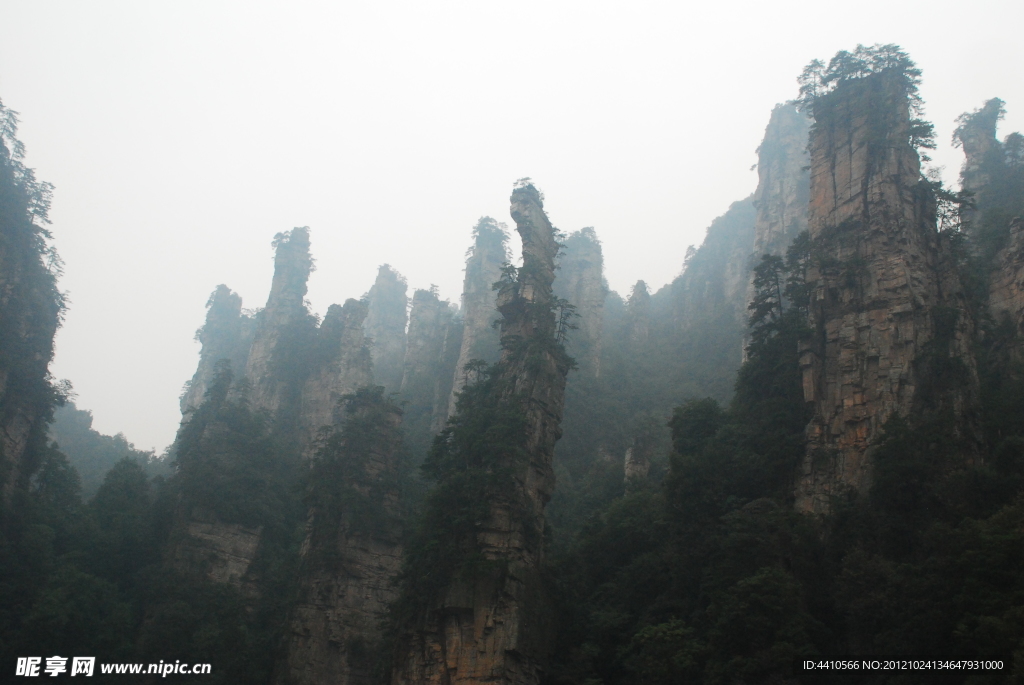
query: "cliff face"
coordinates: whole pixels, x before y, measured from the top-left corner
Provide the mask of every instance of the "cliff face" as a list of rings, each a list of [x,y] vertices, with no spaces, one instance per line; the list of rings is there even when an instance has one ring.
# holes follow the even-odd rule
[[[809,162],[807,149],[811,120],[790,104],[780,104],[774,108],[761,145],[758,149],[758,186],[753,199],[756,212],[753,254],[756,260],[765,254],[782,255],[797,235],[808,228],[808,209],[810,185]]]
[[[224,359],[229,360],[233,374],[240,375],[244,372],[255,329],[255,322],[251,316],[241,314],[242,298],[224,285],[219,285],[211,295],[207,303],[207,313],[205,325],[196,333],[196,338],[202,345],[198,367],[180,401],[183,420],[187,420],[187,415],[201,405],[214,376],[217,362]]]
[[[315,481],[308,494],[311,501],[307,536],[303,545],[298,601],[292,611],[284,668],[279,669],[278,682],[299,685],[349,685],[374,683],[372,668],[380,653],[380,626],[396,593],[394,579],[399,570],[402,552],[398,479],[401,411],[383,397],[382,389],[358,391],[346,404],[344,423],[322,442],[311,463]]]
[[[641,346],[647,343],[650,333],[650,295],[646,283],[641,279],[634,286],[627,302],[628,339],[632,346]]]
[[[811,133],[811,195],[809,216],[812,256],[807,278],[811,289],[810,322],[814,334],[801,355],[805,399],[813,404],[814,416],[807,429],[808,451],[796,484],[797,507],[804,511],[827,512],[830,498],[848,488],[863,490],[870,484],[872,442],[887,419],[895,413],[907,417],[920,401],[922,355],[938,344],[945,348],[937,353],[962,360],[973,385],[977,380],[969,347],[972,324],[951,265],[945,265],[936,226],[935,207],[930,188],[921,182],[919,157],[910,142],[910,110],[907,96],[889,71],[844,83],[815,103],[815,124]],[[963,413],[966,394],[951,400],[957,415]]]
[[[668,288],[671,302],[669,315],[677,331],[690,332],[706,326],[712,318],[728,318],[735,322],[735,326],[746,327],[746,302],[750,262],[754,240],[755,211],[752,198],[747,198],[741,201],[734,202],[723,216],[716,218],[708,230],[703,244],[688,257],[682,274]],[[738,345],[735,352],[736,366],[741,362],[741,352]]]
[[[511,213],[523,242],[524,264],[514,281],[505,282],[498,295],[502,340],[506,341],[499,366],[500,402],[524,411],[523,448],[520,455],[494,467],[509,472],[506,494],[488,499],[486,517],[476,525],[476,542],[482,558],[495,563],[493,571],[454,578],[440,597],[440,605],[433,607],[399,647],[393,675],[393,683],[539,683],[549,642],[544,634],[544,597],[538,571],[543,555],[544,507],[550,499],[554,484],[552,461],[555,442],[559,438],[568,360],[557,344],[552,284],[558,247],[539,194],[531,184],[516,187],[511,198]]]
[[[379,269],[376,281],[367,294],[369,308],[365,324],[366,335],[371,341],[371,353],[373,361],[375,382],[385,387],[390,392],[397,392],[401,386],[406,345],[407,302],[407,287],[404,279],[388,265],[384,264]]]
[[[255,511],[242,490],[229,496],[239,500],[217,511],[203,503],[212,482],[220,482],[223,488],[244,488],[246,483],[265,481],[264,488],[271,489],[270,480],[289,470],[300,456],[308,459],[317,448],[321,432],[338,424],[340,397],[372,383],[372,363],[363,327],[368,305],[350,298],[344,306],[332,305],[318,328],[303,301],[311,265],[308,228],[277,235],[274,279],[266,308],[253,320],[240,314],[241,299],[221,285],[211,297],[206,324],[199,335],[203,348],[199,366],[181,408],[187,413],[175,444],[183,485],[183,499],[177,514],[168,556],[174,566],[183,573],[234,586],[253,596],[260,593],[260,583],[248,570],[260,551],[267,511]],[[233,373],[244,366],[244,379]],[[283,503],[291,495],[277,492]],[[220,499],[229,499],[228,493],[218,493]]]
[[[567,347],[570,354],[576,359],[580,372],[596,376],[600,376],[601,335],[603,326],[604,304],[608,291],[603,279],[603,257],[600,243],[593,228],[588,227],[569,235],[565,241],[565,249],[559,261],[559,273],[555,285],[555,294],[576,307],[578,328],[567,336]]]
[[[455,311],[447,301],[441,301],[434,291],[416,290],[410,315],[400,395],[406,403],[405,412],[406,433],[413,454],[426,454],[434,427],[444,423],[439,417],[446,414],[452,379],[455,373],[453,349],[458,343],[459,326],[455,320]]]
[[[56,256],[45,244],[49,235],[42,227],[46,213],[34,212],[33,207],[47,191],[46,185],[36,183],[21,165],[19,155],[12,155],[7,143],[12,140],[0,135],[0,509],[7,504],[16,488],[24,486],[37,465],[35,458],[36,450],[45,445],[47,423],[51,417],[56,394],[48,379],[48,367],[54,352],[53,340],[63,305],[62,297],[56,287],[56,272],[47,267],[47,259]],[[0,104],[0,115],[7,113]]]
[[[256,594],[257,588],[247,574],[258,550],[264,527],[223,522],[213,512],[197,507],[191,509],[178,525],[179,536],[172,548],[171,561],[175,568],[187,575],[201,575],[211,582],[230,585],[250,596]]]
[[[1024,330],[1024,223],[1018,216],[1010,223],[1010,237],[1007,246],[997,254],[989,285],[988,298],[989,309],[994,319],[998,322],[1007,317],[1012,323],[1014,332],[1019,336]]]
[[[454,314],[448,302],[440,300],[435,292],[424,290],[416,290],[413,297],[413,304],[410,313],[409,326],[401,386],[401,394],[411,402],[429,405],[433,403],[436,378],[439,374],[439,365],[442,355],[446,331]]]
[[[444,428],[450,413],[455,395],[454,386],[459,377],[459,364],[465,328],[465,320],[455,309],[454,305],[450,305],[451,314],[445,326],[439,361],[439,370],[435,383],[430,432],[432,436],[437,434]]]
[[[313,364],[302,390],[300,419],[302,426],[303,452],[309,452],[321,430],[334,426],[340,421],[339,402],[342,396],[353,392],[357,389],[372,384],[373,378],[369,346],[363,331],[363,323],[367,315],[368,306],[365,302],[349,299],[341,306],[334,304],[330,306],[320,327],[317,332],[316,351]]]
[[[509,261],[507,226],[489,217],[482,217],[473,229],[474,243],[467,257],[461,308],[463,321],[461,341],[451,393],[445,412],[445,421],[455,407],[455,396],[466,384],[465,366],[472,360],[479,359],[489,363],[496,362],[500,355],[499,333],[493,325],[499,317],[496,307],[496,292],[492,286],[500,279],[502,266]]]
[[[291,387],[295,374],[288,372],[304,336],[312,330],[312,322],[304,303],[308,277],[312,269],[308,227],[301,227],[277,235],[274,242],[276,249],[274,278],[266,306],[257,317],[256,328],[247,361],[245,373],[251,384],[251,404],[254,409],[266,411],[272,416],[277,416],[284,402],[293,403],[295,388]]]
[[[965,156],[965,160],[961,170],[961,188],[974,194],[976,199],[985,200],[976,196],[983,193],[992,181],[990,170],[994,161],[993,157],[1000,158],[1004,155],[996,135],[997,125],[1003,114],[1003,102],[996,97],[985,103],[981,109],[959,117],[959,125],[954,134],[954,142],[962,147]],[[968,210],[968,220],[974,218],[974,211]]]

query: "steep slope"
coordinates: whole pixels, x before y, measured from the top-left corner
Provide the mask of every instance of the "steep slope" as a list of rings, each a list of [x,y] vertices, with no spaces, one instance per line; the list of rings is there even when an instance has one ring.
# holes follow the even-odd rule
[[[807,429],[808,449],[796,488],[797,506],[801,511],[828,512],[831,499],[849,488],[863,491],[869,486],[872,467],[872,446],[886,421],[895,414],[905,417],[929,404],[948,403],[954,419],[963,416],[977,380],[969,344],[973,326],[955,272],[946,260],[936,225],[935,202],[930,185],[921,178],[919,155],[911,144],[913,123],[908,77],[894,69],[840,82],[834,91],[819,96],[812,107],[815,121],[811,134],[811,192],[809,230],[813,248],[807,278],[811,293],[810,322],[813,333],[801,356],[805,399],[813,404],[815,415]],[[960,360],[963,384],[947,398],[929,397],[922,380],[929,357]]]
[[[425,511],[425,539],[417,540],[406,566],[404,600],[397,612],[404,619],[396,649],[392,683],[539,683],[549,644],[544,628],[546,600],[539,572],[543,556],[544,509],[554,488],[553,447],[559,437],[563,395],[569,360],[561,346],[552,290],[558,246],[539,193],[530,183],[519,183],[511,196],[511,213],[523,242],[524,263],[514,279],[504,280],[498,296],[503,346],[502,357],[485,382],[469,386],[452,421],[436,444],[426,469],[439,480]],[[487,430],[491,438],[482,444],[480,429]],[[450,496],[463,503],[446,506]],[[456,559],[448,550],[460,550]]]
[[[400,390],[400,395],[405,403],[405,422],[410,448],[414,455],[420,456],[426,453],[432,436],[432,427],[442,422],[434,419],[445,412],[450,394],[450,384],[455,374],[451,350],[458,344],[457,335],[461,327],[454,322],[455,312],[449,302],[440,300],[435,290],[416,290],[413,297]]]
[[[466,384],[466,366],[471,360],[479,359],[491,364],[500,357],[499,333],[493,325],[498,318],[494,285],[500,279],[502,266],[509,261],[507,226],[489,217],[482,217],[472,231],[474,242],[467,255],[461,309],[463,321],[463,330],[452,390],[445,413],[445,420],[454,411],[456,396]]]
[[[257,317],[256,328],[246,364],[245,375],[251,385],[250,405],[257,411],[264,411],[277,420],[293,420],[298,398],[300,369],[303,348],[308,348],[315,324],[306,307],[304,300],[307,290],[307,281],[313,265],[309,250],[309,227],[299,227],[279,234],[274,238],[275,256],[275,270],[270,293],[265,307]]]
[[[207,303],[207,314],[205,324],[196,334],[196,338],[202,345],[198,367],[193,377],[188,383],[180,400],[180,404],[183,420],[187,420],[189,414],[200,406],[213,379],[217,362],[223,359],[229,360],[232,373],[240,376],[246,368],[248,355],[255,331],[255,322],[253,318],[241,312],[242,298],[223,284],[217,286]]]
[[[406,341],[407,307],[407,286],[404,278],[388,265],[380,265],[375,282],[366,295],[369,307],[365,325],[366,335],[371,341],[371,351],[374,367],[374,381],[383,386],[390,392],[398,392],[402,380]]]
[[[600,243],[593,228],[589,227],[570,234],[564,241],[564,250],[558,262],[559,273],[555,283],[555,295],[575,307],[577,329],[567,335],[566,349],[576,360],[580,373],[596,376],[600,375],[601,341],[604,316],[604,304],[609,291],[603,279],[603,257]]]
[[[373,374],[369,344],[364,334],[363,325],[368,308],[365,302],[348,298],[342,307],[336,304],[330,306],[317,332],[315,353],[302,391],[300,417],[302,428],[302,446],[304,454],[314,449],[320,432],[335,427],[341,420],[339,403],[342,397],[372,384]]]
[[[382,386],[347,395],[342,411],[346,415],[320,444],[312,460],[307,493],[309,516],[298,581],[298,601],[292,610],[284,664],[278,670],[277,682],[301,685],[349,685],[373,683],[372,669],[381,649],[380,627],[397,592],[393,581],[400,568],[402,536],[399,495],[401,410],[383,395]]]
[[[23,166],[21,145],[14,136],[17,122],[16,115],[0,105],[0,265],[0,510],[8,504],[15,490],[24,486],[38,465],[38,453],[45,447],[46,427],[60,393],[51,381],[48,368],[54,352],[53,341],[64,305],[63,298],[56,286],[60,263],[55,251],[47,244],[51,234],[45,229],[51,186],[35,181],[32,171]]]

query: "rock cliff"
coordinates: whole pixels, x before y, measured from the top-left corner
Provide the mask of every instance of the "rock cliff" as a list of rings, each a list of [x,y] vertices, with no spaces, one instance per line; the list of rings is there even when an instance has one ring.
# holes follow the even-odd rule
[[[276,418],[282,408],[294,409],[297,398],[296,374],[291,366],[299,361],[299,350],[312,334],[314,324],[304,303],[307,287],[307,281],[313,265],[309,250],[310,244],[308,227],[300,227],[277,235],[273,243],[276,249],[274,278],[266,306],[257,316],[256,327],[244,374],[251,384],[250,404],[256,411],[265,411]]]
[[[455,309],[446,301],[440,300],[434,290],[415,290],[410,316],[400,394],[405,403],[405,422],[408,441],[413,454],[420,455],[425,454],[431,442],[433,427],[443,423],[438,417],[446,412],[451,380],[455,375],[453,350],[460,327],[455,321]]]
[[[800,354],[805,398],[813,406],[814,416],[807,429],[808,448],[796,488],[797,508],[803,511],[828,512],[831,497],[851,488],[862,491],[870,484],[871,446],[886,420],[895,413],[907,417],[920,404],[924,355],[929,351],[962,361],[969,386],[977,383],[969,345],[972,326],[954,270],[946,264],[937,227],[932,187],[921,179],[919,155],[911,144],[910,101],[899,72],[885,71],[845,82],[816,101],[810,143],[811,173],[809,220],[812,254],[808,275],[812,336]],[[957,415],[962,415],[970,387],[950,400]]]
[[[393,672],[393,683],[497,683],[538,684],[550,639],[544,632],[545,601],[538,569],[543,558],[544,509],[555,485],[552,463],[555,442],[560,436],[560,424],[569,359],[558,344],[552,287],[558,246],[539,193],[530,183],[519,183],[511,196],[511,213],[523,242],[523,265],[515,279],[506,280],[498,294],[503,350],[493,386],[499,404],[522,413],[521,450],[511,450],[494,465],[492,473],[502,473],[503,486],[484,502],[487,513],[475,526],[475,545],[488,570],[452,578],[431,607],[401,639]]]
[[[756,260],[765,254],[783,255],[796,236],[807,229],[810,184],[809,161],[807,148],[811,121],[791,104],[779,104],[773,110],[762,142],[758,150],[758,185],[753,198],[756,211],[753,253]]]
[[[302,389],[300,419],[302,427],[303,453],[309,453],[321,431],[335,426],[341,420],[339,402],[342,396],[355,392],[358,388],[371,385],[373,381],[372,364],[368,342],[364,334],[363,325],[368,309],[366,302],[348,299],[342,307],[336,304],[330,306],[317,333],[316,348],[311,369]]]
[[[46,442],[46,429],[58,394],[50,382],[48,368],[54,352],[53,341],[65,303],[55,284],[60,262],[55,252],[48,246],[49,233],[45,230],[49,185],[35,182],[32,172],[22,166],[19,143],[13,138],[15,118],[0,103],[0,116],[9,128],[0,132],[0,511],[6,506],[16,489],[24,486],[38,465],[36,456]]]
[[[496,362],[500,354],[499,333],[493,324],[499,317],[496,307],[496,292],[493,285],[500,279],[502,266],[509,261],[507,226],[489,217],[482,217],[473,230],[474,243],[467,255],[461,308],[463,323],[461,342],[451,394],[445,412],[445,419],[454,411],[456,394],[466,385],[465,365],[472,360],[479,359],[489,363]]]
[[[217,287],[208,305],[207,323],[198,335],[203,344],[199,366],[181,406],[186,415],[174,446],[184,484],[168,556],[173,566],[187,575],[201,575],[213,582],[230,584],[254,596],[262,589],[249,570],[260,551],[267,512],[248,505],[244,490],[218,496],[229,503],[218,511],[204,505],[201,493],[214,481],[228,488],[243,488],[255,481],[270,489],[269,479],[279,479],[303,457],[308,458],[318,449],[318,438],[338,424],[340,397],[372,383],[372,364],[363,326],[368,304],[350,299],[342,306],[332,304],[319,328],[305,305],[306,282],[312,266],[308,229],[298,228],[275,237],[275,275],[266,308],[253,320],[241,313],[241,299],[224,286]],[[245,376],[234,382],[238,368],[245,368]]]
[[[298,582],[298,600],[292,611],[284,663],[276,682],[300,685],[349,685],[373,683],[373,668],[381,653],[381,625],[397,591],[393,580],[399,571],[402,551],[399,492],[400,410],[383,396],[383,387],[361,390],[349,396],[342,411],[347,415],[320,444],[311,464],[313,477],[308,496],[311,505]]]
[[[407,286],[404,278],[385,263],[380,267],[374,284],[367,294],[369,309],[365,323],[366,336],[371,339],[371,353],[373,361],[375,382],[383,386],[390,392],[398,392],[402,382],[406,345],[407,306]]]
[[[651,297],[646,284],[643,280],[639,280],[634,286],[627,302],[628,338],[631,345],[636,346],[641,346],[647,343],[650,333],[650,301]]]
[[[1024,222],[1019,216],[1011,221],[1009,228],[1010,234],[1007,245],[997,253],[991,275],[988,290],[988,304],[991,315],[997,323],[1007,319],[1011,322],[1014,334],[1019,337],[1024,331]]]
[[[603,257],[600,243],[593,228],[587,227],[571,234],[566,238],[564,251],[559,260],[559,272],[555,284],[555,294],[576,307],[577,318],[574,324],[579,327],[567,336],[566,350],[575,358],[581,374],[600,376],[601,338],[604,316],[604,303],[609,291],[603,279]]]
[[[214,377],[217,362],[225,359],[229,361],[232,373],[239,376],[244,372],[255,329],[255,322],[253,318],[241,312],[242,298],[222,284],[215,289],[207,303],[207,314],[205,324],[196,334],[196,338],[202,345],[198,367],[181,398],[180,405],[184,420],[201,405]]]
[[[969,114],[965,114],[958,118],[958,126],[954,133],[954,144],[962,147],[965,157],[960,176],[962,189],[974,195],[975,200],[984,204],[986,199],[984,196],[992,181],[992,166],[999,166],[1003,156],[1002,146],[996,136],[997,124],[1004,114],[1003,101],[997,97],[987,101],[981,109]],[[965,218],[969,223],[977,216],[973,209],[968,209]]]

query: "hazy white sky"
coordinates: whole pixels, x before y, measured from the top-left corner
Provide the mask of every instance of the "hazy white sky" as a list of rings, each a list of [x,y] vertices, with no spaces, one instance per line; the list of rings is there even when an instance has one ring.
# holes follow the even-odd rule
[[[246,307],[263,306],[271,283],[273,234],[294,226],[310,225],[317,267],[308,294],[316,312],[368,290],[379,264],[391,263],[416,287],[440,286],[442,296],[458,301],[470,228],[484,213],[508,222],[508,197],[514,180],[529,175],[545,193],[550,217],[565,232],[592,225],[603,240],[608,281],[620,293],[641,277],[657,289],[678,274],[687,245],[701,242],[707,224],[756,187],[755,154],[772,106],[796,95],[795,78],[808,61],[862,44],[898,42],[924,69],[923,93],[942,148],[934,157],[954,180],[962,157],[948,145],[955,116],[999,95],[1010,110],[1001,133],[1024,129],[1024,86],[1019,31],[1024,22],[1024,2],[905,2],[557,2],[137,2],[0,0],[0,99],[21,115],[28,165],[56,186],[52,228],[67,269],[61,283],[72,303],[58,340],[54,375],[73,381],[80,407],[93,410],[98,431],[123,432],[140,447],[161,450],[171,441],[179,418],[176,398],[199,357],[193,333],[204,321],[206,297],[221,282],[242,294]]]

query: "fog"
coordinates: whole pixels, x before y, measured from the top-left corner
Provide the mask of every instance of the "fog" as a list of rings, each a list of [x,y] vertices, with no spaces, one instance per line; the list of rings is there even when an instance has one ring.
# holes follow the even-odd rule
[[[773,105],[796,96],[796,77],[807,62],[862,43],[899,43],[925,72],[922,92],[941,147],[933,156],[953,183],[962,157],[949,143],[955,117],[998,95],[1009,110],[1000,134],[1024,128],[1019,31],[1024,15],[1021,4],[1001,2],[728,3],[722,4],[572,2],[446,3],[0,2],[0,98],[20,115],[27,165],[56,186],[52,215],[54,239],[67,267],[60,286],[69,293],[70,308],[58,337],[53,374],[73,381],[79,407],[94,411],[96,428],[159,451],[172,440],[179,418],[177,399],[199,356],[193,333],[203,322],[206,297],[221,282],[240,293],[250,309],[264,305],[272,276],[271,238],[280,230],[309,225],[317,264],[308,296],[315,311],[367,292],[379,264],[391,263],[416,289],[438,284],[442,296],[458,302],[470,229],[481,214],[508,222],[508,196],[515,179],[529,175],[545,193],[552,222],[565,232],[594,225],[603,243],[608,284],[621,293],[640,277],[657,289],[679,274],[687,244],[699,244],[710,221],[756,188],[755,154]]]

